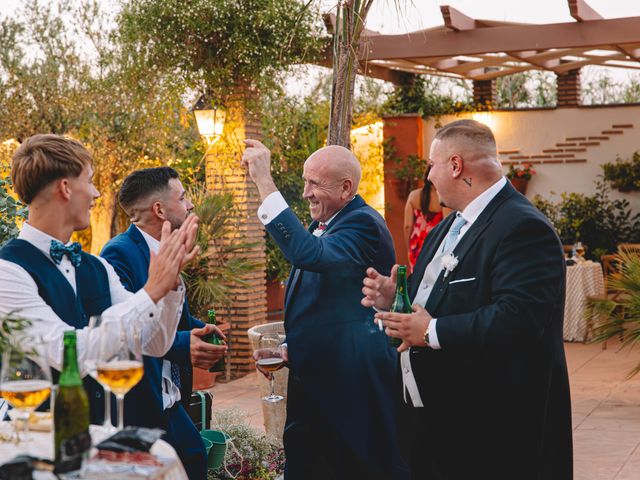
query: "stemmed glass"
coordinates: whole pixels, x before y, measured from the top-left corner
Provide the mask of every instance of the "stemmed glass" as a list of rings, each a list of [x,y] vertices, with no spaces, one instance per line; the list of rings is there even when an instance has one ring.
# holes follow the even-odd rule
[[[256,366],[259,370],[267,374],[270,381],[270,394],[262,398],[264,401],[273,403],[281,401],[285,398],[280,395],[275,395],[274,384],[274,373],[284,366],[283,351],[282,343],[280,335],[276,334],[263,334],[260,338],[258,344],[258,348],[255,352]]]
[[[120,321],[104,323],[97,362],[97,378],[100,383],[107,386],[116,395],[118,416],[118,430],[122,430],[124,426],[124,397],[141,379],[144,373],[142,357],[142,347],[140,330],[136,325],[130,324],[126,325]]]
[[[17,423],[21,420],[24,424],[24,434],[22,440],[29,440],[29,420],[33,411],[41,405],[51,394],[52,384],[50,369],[45,359],[34,350],[24,351],[20,345],[8,347],[2,354],[2,367],[0,371],[0,394],[18,413],[14,419],[14,427],[16,434],[17,442],[21,441]]]
[[[100,348],[88,349],[85,358],[85,368],[88,374],[102,386],[104,391],[104,421],[101,430],[108,434],[114,433],[116,430],[112,423],[111,416],[111,388],[105,383],[99,381],[97,368],[100,352]],[[90,335],[97,335],[102,340],[105,336],[103,331],[105,324],[101,315],[91,316],[89,322],[88,327]],[[93,334],[91,332],[101,332]],[[120,325],[116,326],[119,330]]]

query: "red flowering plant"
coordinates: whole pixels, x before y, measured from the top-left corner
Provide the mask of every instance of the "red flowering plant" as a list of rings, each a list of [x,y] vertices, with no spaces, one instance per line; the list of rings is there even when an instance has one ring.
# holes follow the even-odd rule
[[[536,174],[536,172],[533,168],[531,164],[522,164],[521,166],[517,166],[513,164],[509,165],[509,170],[506,175],[508,179],[520,178],[526,180],[530,180],[532,176]]]

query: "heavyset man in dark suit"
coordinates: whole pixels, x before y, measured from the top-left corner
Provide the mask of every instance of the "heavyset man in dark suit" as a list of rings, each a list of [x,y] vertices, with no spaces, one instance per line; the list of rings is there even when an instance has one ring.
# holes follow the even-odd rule
[[[472,120],[462,120],[446,125],[436,133],[430,152],[430,180],[436,187],[443,205],[456,211],[431,232],[424,245],[408,287],[414,306],[414,314],[376,313],[376,318],[382,319],[388,335],[401,339],[402,386],[399,414],[403,450],[411,464],[412,479],[467,480],[471,479],[566,480],[572,479],[572,441],[569,384],[562,340],[565,270],[561,245],[556,233],[545,217],[505,180],[497,156],[495,140],[489,127]],[[388,310],[395,287],[395,267],[390,278],[371,268],[364,281],[362,304]]]
[[[285,295],[285,325],[290,370],[287,397],[287,417],[284,435],[286,459],[285,479],[291,480],[338,479],[408,479],[408,470],[399,456],[394,423],[392,394],[396,362],[395,355],[386,338],[373,324],[373,310],[359,305],[361,281],[368,265],[375,265],[380,271],[388,273],[394,261],[392,239],[382,217],[356,194],[360,177],[360,166],[353,154],[343,147],[333,146],[323,148],[311,155],[304,164],[304,198],[308,200],[313,221],[308,231],[287,205],[271,178],[269,150],[258,141],[248,140],[243,162],[258,189],[263,202],[258,212],[259,218],[293,266]]]
[[[208,369],[223,356],[227,346],[217,346],[204,342],[201,337],[212,332],[221,333],[214,325],[206,325],[191,315],[185,298],[179,325],[172,346],[163,358],[144,356],[145,375],[138,385],[133,388],[125,398],[125,424],[162,428],[166,433],[165,439],[173,446],[180,457],[190,479],[206,479],[206,452],[201,438],[185,409],[191,396],[192,384],[192,367]],[[170,222],[172,229],[179,229],[193,208],[175,170],[167,166],[137,170],[125,178],[118,196],[120,204],[131,219],[132,224],[127,231],[111,239],[105,246],[100,255],[113,266],[126,290],[135,291],[146,282],[151,252],[156,253],[160,231],[164,222]]]

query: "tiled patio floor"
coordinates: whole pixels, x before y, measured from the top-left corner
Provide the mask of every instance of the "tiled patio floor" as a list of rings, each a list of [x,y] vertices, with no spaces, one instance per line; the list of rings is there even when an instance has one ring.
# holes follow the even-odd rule
[[[630,380],[625,380],[626,373],[640,360],[640,349],[619,351],[617,342],[609,342],[607,350],[602,350],[601,345],[565,344],[571,381],[573,412],[575,480],[640,480],[640,374]],[[235,407],[245,412],[250,423],[259,428],[263,428],[263,420],[256,374],[251,374],[241,379],[214,387],[214,410]]]

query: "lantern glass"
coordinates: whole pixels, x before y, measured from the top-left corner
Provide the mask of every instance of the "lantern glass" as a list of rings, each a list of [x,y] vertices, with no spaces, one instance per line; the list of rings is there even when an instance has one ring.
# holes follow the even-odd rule
[[[214,143],[222,134],[225,120],[225,110],[219,107],[205,110],[194,110],[194,113],[199,133],[205,139],[210,143]]]

